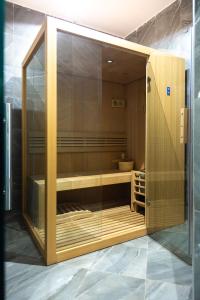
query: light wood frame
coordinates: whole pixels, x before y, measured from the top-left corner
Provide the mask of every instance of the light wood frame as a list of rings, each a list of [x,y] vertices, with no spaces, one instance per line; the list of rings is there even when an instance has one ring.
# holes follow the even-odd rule
[[[22,201],[23,215],[28,227],[44,258],[47,265],[103,248],[147,234],[146,226],[143,226],[137,230],[129,231],[117,236],[113,236],[109,238],[74,248],[64,251],[56,252],[56,203],[57,147],[57,31],[62,31],[83,37],[97,42],[106,44],[111,47],[120,48],[146,58],[148,60],[151,54],[157,52],[156,50],[103,33],[84,27],[80,26],[58,19],[47,17],[43,25],[25,58],[22,65],[23,100],[22,113],[22,132],[23,143],[22,147],[23,163],[23,199]],[[27,156],[26,127],[26,68],[43,39],[45,43],[45,54],[46,96],[45,119],[46,144],[45,145],[45,163],[46,167],[45,186],[45,245],[42,245],[39,235],[37,231],[32,224],[26,212],[26,154]]]

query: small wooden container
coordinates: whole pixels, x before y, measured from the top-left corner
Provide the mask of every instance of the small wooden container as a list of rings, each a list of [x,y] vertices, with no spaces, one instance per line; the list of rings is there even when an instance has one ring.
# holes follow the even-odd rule
[[[132,161],[119,161],[119,170],[122,171],[127,172],[133,170],[134,164],[134,162]]]

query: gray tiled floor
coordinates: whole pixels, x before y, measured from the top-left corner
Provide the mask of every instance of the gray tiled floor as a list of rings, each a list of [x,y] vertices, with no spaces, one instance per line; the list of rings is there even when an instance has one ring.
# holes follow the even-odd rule
[[[21,222],[15,218],[9,221],[6,227],[7,245],[6,280],[7,299],[12,300],[68,300],[79,299],[84,300],[88,299],[107,300],[127,299],[134,300],[191,300],[191,288],[192,276],[191,267],[164,248],[149,237],[144,237],[118,245],[47,267],[43,265],[41,257]]]

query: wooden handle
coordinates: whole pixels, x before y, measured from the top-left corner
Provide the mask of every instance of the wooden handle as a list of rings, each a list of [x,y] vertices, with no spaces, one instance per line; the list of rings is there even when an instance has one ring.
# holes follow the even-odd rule
[[[181,108],[180,113],[180,143],[182,144],[186,144],[188,139],[188,109],[186,108]]]

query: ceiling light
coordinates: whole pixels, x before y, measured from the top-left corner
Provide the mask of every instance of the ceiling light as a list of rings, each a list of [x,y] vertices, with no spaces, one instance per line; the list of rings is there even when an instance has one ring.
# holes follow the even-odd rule
[[[113,63],[113,60],[109,59],[108,58],[107,63]]]

